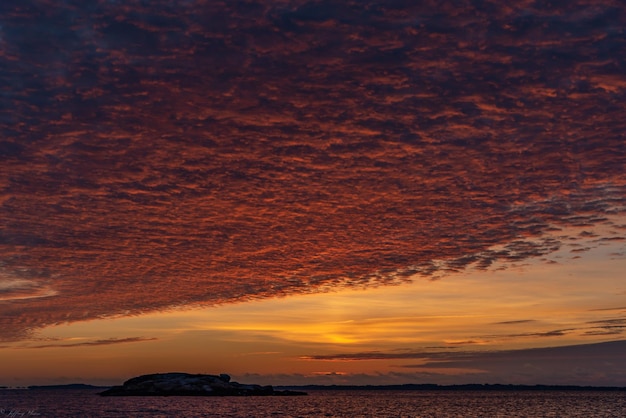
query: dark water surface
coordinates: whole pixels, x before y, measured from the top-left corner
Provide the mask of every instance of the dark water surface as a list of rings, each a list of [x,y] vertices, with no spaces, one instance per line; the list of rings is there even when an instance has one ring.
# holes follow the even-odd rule
[[[309,396],[293,397],[99,397],[96,390],[0,390],[0,418],[5,416],[20,417],[32,416],[49,417],[397,417],[626,417],[626,392],[576,391],[396,391],[391,390],[371,391],[332,391],[314,390],[309,392]]]

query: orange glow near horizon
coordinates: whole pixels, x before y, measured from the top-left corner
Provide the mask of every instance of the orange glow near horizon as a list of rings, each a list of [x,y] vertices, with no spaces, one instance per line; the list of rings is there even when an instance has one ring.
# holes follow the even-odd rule
[[[453,274],[436,281],[416,280],[410,284],[362,290],[350,290],[255,301],[218,307],[76,323],[43,329],[32,340],[8,345],[2,355],[6,373],[20,373],[10,365],[31,364],[32,376],[21,376],[22,380],[39,382],[57,381],[61,378],[112,384],[138,374],[169,371],[216,373],[225,372],[244,379],[249,375],[277,385],[281,380],[344,383],[359,375],[381,376],[391,373],[406,373],[405,381],[418,372],[438,381],[470,381],[479,373],[481,379],[499,379],[497,371],[473,367],[471,362],[460,368],[456,353],[480,353],[585,344],[610,341],[611,319],[626,308],[626,287],[616,287],[615,276],[626,270],[626,259],[610,256],[623,248],[622,244],[592,248],[582,258],[567,261],[566,265],[535,260],[507,270],[477,271]],[[553,254],[554,260],[569,257],[569,250]],[[447,361],[456,362],[446,368]]]

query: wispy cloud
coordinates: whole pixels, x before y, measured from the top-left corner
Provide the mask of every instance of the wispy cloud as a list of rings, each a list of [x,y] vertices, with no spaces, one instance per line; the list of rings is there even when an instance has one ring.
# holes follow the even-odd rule
[[[626,311],[626,306],[622,306],[624,307],[615,307],[603,308],[593,309],[589,311]]]
[[[0,302],[7,301],[22,300],[49,297],[57,294],[57,292],[44,283],[35,280],[16,278],[6,277],[10,275],[7,275],[0,266]]]
[[[382,352],[365,352],[349,353],[321,356],[305,356],[312,361],[335,361],[334,368],[341,369],[341,364],[346,361],[397,360],[396,368],[414,371],[414,373],[397,373],[397,377],[402,383],[407,381],[429,383],[435,381],[449,384],[475,382],[477,373],[481,382],[532,384],[539,382],[547,384],[576,384],[583,380],[589,385],[610,383],[622,386],[626,380],[624,350],[626,346],[626,341],[612,341],[612,342],[556,347],[510,350],[459,351],[398,350]],[[388,374],[380,374],[378,384],[393,384],[392,372]],[[343,382],[351,382],[350,376],[343,376]],[[410,363],[400,362],[407,359]]]
[[[536,332],[517,333],[507,334],[497,334],[493,335],[485,336],[485,338],[493,339],[514,338],[523,338],[528,337],[532,338],[551,337],[557,337],[567,335],[567,334],[577,330],[576,328],[568,328],[566,329],[559,329],[546,331]]]
[[[38,349],[47,348],[71,348],[78,347],[101,346],[111,345],[115,344],[134,343],[139,342],[154,341],[158,338],[134,337],[129,337],[127,338],[114,338],[94,340],[82,341],[70,343],[47,344],[31,346],[27,346],[26,348]]]
[[[552,358],[569,354],[582,357],[592,354],[592,358],[596,360],[606,356],[607,361],[616,358],[621,358],[621,350],[626,345],[626,341],[615,341],[611,342],[556,347],[510,350],[476,350],[468,351],[440,350],[436,351],[430,350],[405,350],[360,352],[323,355],[313,355],[301,356],[307,360],[342,361],[353,361],[419,359],[425,361],[419,365],[410,365],[401,367],[436,367],[461,366],[461,363],[467,363],[480,360],[481,362],[491,360],[497,361],[516,358]]]

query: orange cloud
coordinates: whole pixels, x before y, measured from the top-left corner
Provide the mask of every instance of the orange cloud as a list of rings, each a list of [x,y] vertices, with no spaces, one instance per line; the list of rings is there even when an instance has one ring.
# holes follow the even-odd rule
[[[344,288],[404,282],[416,274],[434,278],[475,265],[485,270],[497,260],[512,263],[554,252],[566,239],[545,237],[556,228],[608,225],[614,239],[621,239],[625,231],[608,218],[622,216],[626,196],[623,43],[615,28],[623,27],[623,6],[610,2],[573,1],[547,8],[527,1],[514,5],[465,2],[453,8],[444,3],[292,2],[284,6],[253,2],[242,4],[184,2],[173,11],[166,0],[149,4],[97,2],[90,9],[63,3],[46,15],[10,1],[2,10],[0,21],[0,77],[3,87],[0,126],[0,274],[4,283],[37,283],[27,288],[0,286],[0,339],[20,339],[39,328],[60,323],[129,315],[200,304],[217,304]]]

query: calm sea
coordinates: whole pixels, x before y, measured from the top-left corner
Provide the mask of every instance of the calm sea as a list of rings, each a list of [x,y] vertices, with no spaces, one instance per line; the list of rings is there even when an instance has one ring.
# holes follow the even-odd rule
[[[309,391],[309,396],[291,397],[101,397],[93,390],[0,390],[0,416],[21,417],[35,416],[46,417],[270,417],[470,417],[626,417],[626,392],[566,391],[504,391],[500,392],[462,391],[447,392],[435,391],[395,391],[391,390],[375,391],[327,391],[317,390]]]

